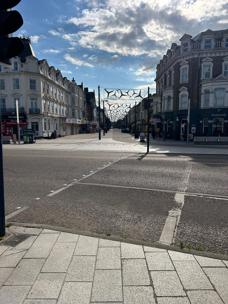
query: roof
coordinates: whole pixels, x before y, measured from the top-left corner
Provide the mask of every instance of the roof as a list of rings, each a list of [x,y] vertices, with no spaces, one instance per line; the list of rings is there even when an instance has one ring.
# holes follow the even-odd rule
[[[20,38],[24,46],[24,48],[22,52],[17,56],[20,57],[21,61],[25,61],[26,59],[26,57],[31,56],[36,57],[32,47],[31,44],[31,43],[29,38]]]

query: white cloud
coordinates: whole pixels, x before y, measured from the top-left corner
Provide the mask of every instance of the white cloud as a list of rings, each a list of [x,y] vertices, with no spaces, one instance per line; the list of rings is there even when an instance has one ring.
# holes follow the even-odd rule
[[[220,16],[226,16],[228,12],[226,5],[228,0],[152,0],[107,0],[106,5],[101,1],[90,1],[86,0],[87,5],[87,9],[83,10],[80,17],[72,17],[67,22],[84,28],[75,34],[71,34],[68,40],[85,48],[99,49],[108,52],[114,52],[118,54],[136,56],[144,55],[152,57],[160,57],[173,42],[177,42],[184,32],[189,32],[194,35],[201,31],[206,29],[208,20],[208,27],[216,23],[223,24],[227,20],[219,21]],[[88,6],[88,1],[92,4]]]
[[[72,64],[77,66],[81,66],[90,67],[90,68],[94,67],[93,65],[87,62],[76,57],[69,54],[65,54],[64,57],[64,59]]]
[[[41,38],[41,36],[35,35],[31,36],[30,35],[30,39],[33,44],[34,44],[38,43]]]
[[[223,20],[219,20],[218,23],[221,24],[228,24],[228,19],[221,19]]]
[[[53,36],[61,36],[62,35],[61,31],[52,29],[53,30],[50,30],[47,32]]]
[[[43,53],[47,53],[56,54],[60,53],[62,51],[55,49],[47,49],[43,50]]]

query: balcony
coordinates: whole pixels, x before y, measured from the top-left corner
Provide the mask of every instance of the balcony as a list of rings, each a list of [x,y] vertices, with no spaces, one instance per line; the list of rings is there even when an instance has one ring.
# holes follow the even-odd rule
[[[29,114],[40,114],[41,112],[39,108],[30,108],[29,110]]]
[[[15,114],[16,116],[16,108],[2,108],[1,111],[2,114],[13,115]],[[24,114],[25,112],[25,111],[24,107],[19,107],[19,112],[20,114]]]

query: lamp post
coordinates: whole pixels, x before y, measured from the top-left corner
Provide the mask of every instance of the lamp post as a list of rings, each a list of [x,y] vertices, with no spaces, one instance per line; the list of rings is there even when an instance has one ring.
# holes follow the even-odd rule
[[[4,183],[3,166],[3,159],[2,142],[2,136],[1,123],[1,119],[0,122],[0,237],[4,236],[5,234],[5,212],[4,195]],[[0,114],[1,116],[1,112]]]
[[[104,99],[103,102],[103,136],[105,136],[105,112]]]
[[[100,141],[101,139],[101,126],[100,128],[101,122],[101,115],[100,100],[100,86],[98,86],[98,107],[99,111],[98,109],[98,115],[99,129],[99,135],[98,136]]]
[[[19,110],[18,99],[16,99],[16,110],[17,124],[18,139],[18,143],[20,146],[20,123]]]
[[[148,86],[148,91],[147,106],[147,155],[149,152],[150,136],[149,132],[150,128],[149,129],[150,119],[150,101],[149,97],[150,93],[150,89]]]
[[[135,135],[134,133],[135,137],[136,140],[137,137],[137,125],[136,127],[137,121],[137,112],[135,111],[137,111],[136,107],[137,103],[135,101],[134,114],[134,118],[135,126],[134,131]]]
[[[187,121],[187,142],[186,140],[187,144],[189,143],[190,131],[190,99],[188,99],[188,106]]]

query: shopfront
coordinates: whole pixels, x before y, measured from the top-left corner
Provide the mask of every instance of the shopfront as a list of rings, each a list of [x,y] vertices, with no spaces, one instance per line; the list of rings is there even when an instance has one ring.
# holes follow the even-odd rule
[[[17,118],[15,113],[12,112],[8,113],[6,112],[2,114],[1,129],[3,137],[4,136],[10,136],[12,139],[14,135],[17,137],[18,131]],[[20,113],[19,118],[19,123],[21,134],[23,134],[23,130],[27,128],[28,123],[27,121],[27,117],[25,113]]]

